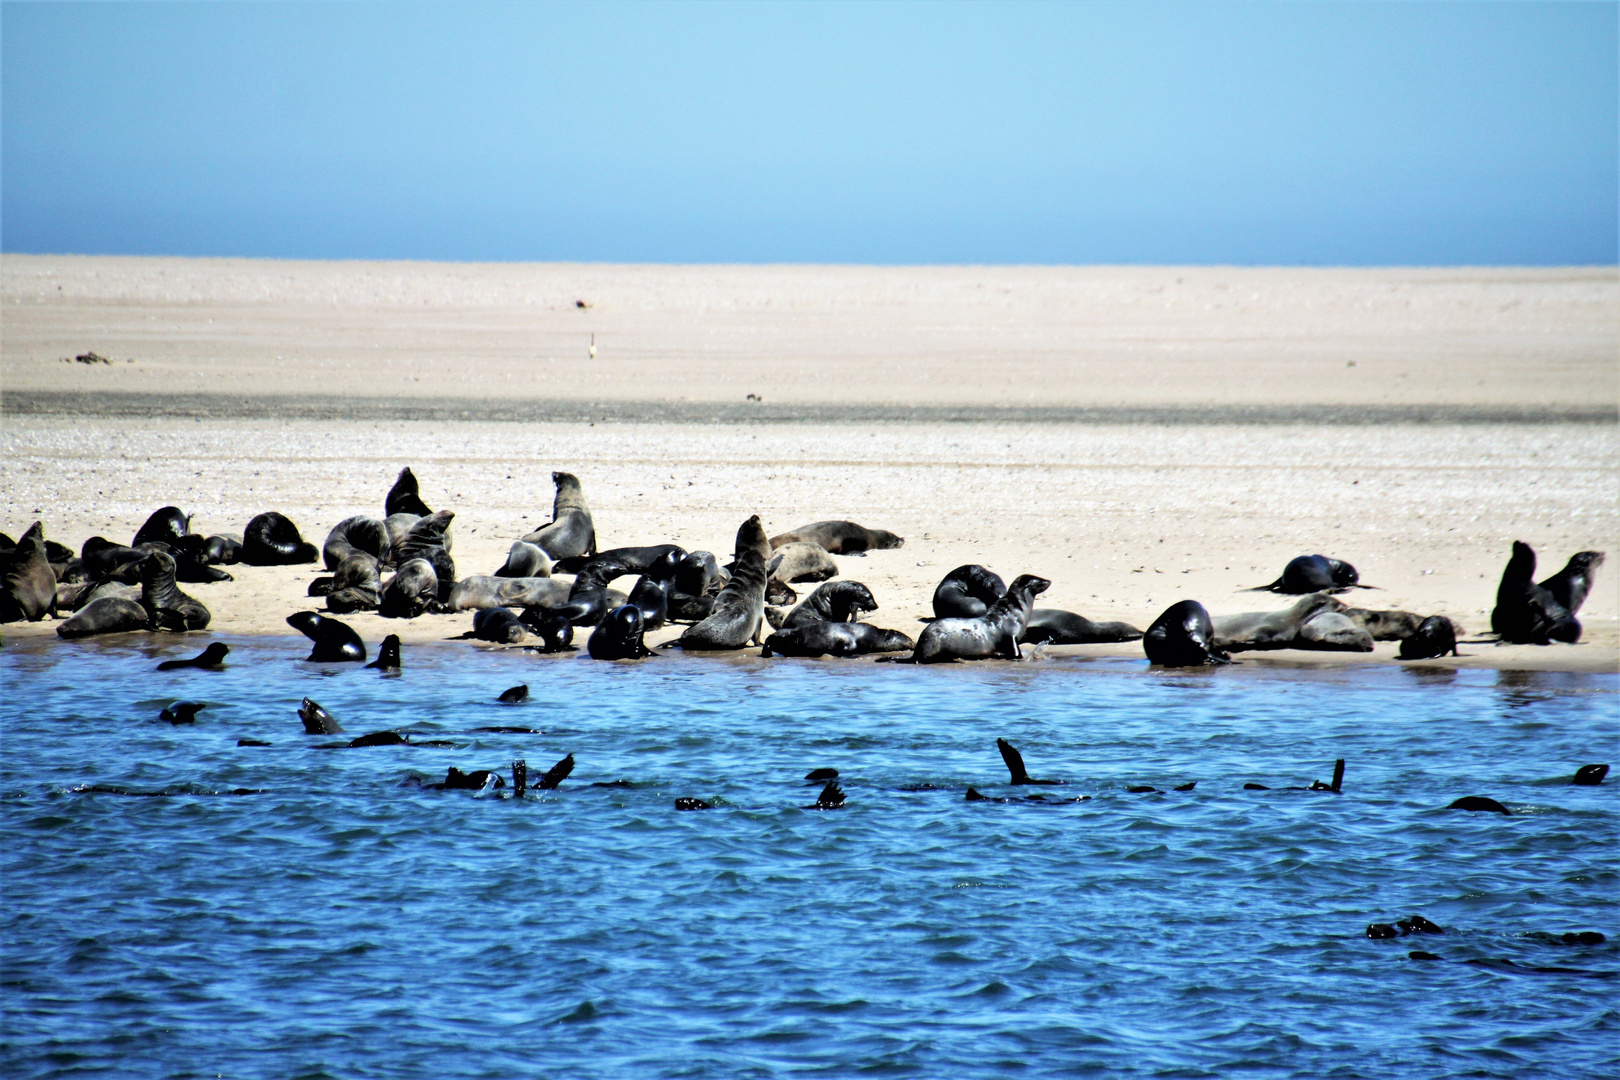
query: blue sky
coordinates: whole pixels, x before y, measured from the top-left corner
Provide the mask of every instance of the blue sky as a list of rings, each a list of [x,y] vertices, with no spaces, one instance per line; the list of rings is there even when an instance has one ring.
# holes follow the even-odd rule
[[[675,262],[1421,264],[1614,264],[1620,227],[1620,24],[1615,3],[1431,4],[350,4],[4,4],[0,11],[0,247],[7,251],[294,257]]]

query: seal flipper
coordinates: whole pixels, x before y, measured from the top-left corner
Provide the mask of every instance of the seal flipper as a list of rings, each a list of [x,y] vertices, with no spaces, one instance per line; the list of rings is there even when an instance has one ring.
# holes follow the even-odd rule
[[[557,763],[544,774],[537,785],[538,790],[555,790],[572,772],[575,765],[574,756],[570,753]]]
[[[827,783],[818,796],[815,804],[807,809],[827,810],[843,808],[845,803],[845,795],[836,779]]]
[[[527,771],[526,760],[520,759],[512,763],[512,770],[514,797],[520,799],[525,796],[527,781]]]
[[[1010,783],[1014,785],[1028,784],[1029,780],[1025,764],[1019,751],[1005,739],[997,738],[997,747],[1010,773]]]

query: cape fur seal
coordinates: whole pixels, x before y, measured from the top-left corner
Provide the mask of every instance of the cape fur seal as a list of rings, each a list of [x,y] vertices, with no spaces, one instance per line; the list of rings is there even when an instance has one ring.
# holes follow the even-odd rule
[[[379,560],[366,552],[356,551],[343,560],[337,568],[326,596],[327,611],[336,614],[375,610],[380,606],[382,589]]]
[[[842,623],[855,621],[863,614],[879,609],[868,587],[858,581],[844,580],[822,584],[804,601],[792,610],[783,621],[781,629],[790,629],[818,622]]]
[[[905,651],[916,648],[914,640],[899,631],[885,629],[859,622],[818,621],[805,623],[773,633],[765,641],[761,656],[814,657],[829,655],[840,657]]]
[[[587,643],[587,650],[592,659],[607,660],[637,659],[655,654],[644,643],[644,623],[641,609],[633,604],[624,604],[610,611],[596,626]]]
[[[1034,779],[1029,777],[1025,763],[1019,750],[1004,738],[997,738],[997,747],[1010,774],[1010,784],[1017,786],[1030,785],[1062,785],[1066,781],[1049,779]]]
[[[378,613],[385,618],[415,618],[426,612],[438,597],[439,582],[432,563],[425,559],[414,558],[402,564],[383,589],[379,598]]]
[[[553,568],[556,572],[577,574],[590,562],[596,559],[608,560],[626,567],[626,573],[645,573],[648,567],[668,553],[673,553],[678,561],[688,555],[680,546],[673,544],[663,544],[637,547],[622,547],[599,552],[592,555],[583,555],[556,561]]]
[[[72,618],[57,627],[57,634],[64,639],[70,639],[147,629],[147,611],[138,601],[119,596],[103,596],[93,600],[78,610]]]
[[[674,644],[683,648],[705,650],[739,649],[752,640],[759,641],[760,628],[764,620],[765,591],[767,578],[763,557],[757,549],[749,547],[740,552],[734,565],[731,579],[714,599],[712,614],[695,625],[688,628]],[[750,520],[758,527],[757,516]]]
[[[552,560],[543,549],[536,545],[523,540],[512,542],[506,561],[492,576],[507,578],[549,577],[554,567]]]
[[[1418,660],[1436,658],[1447,654],[1459,656],[1455,631],[1451,621],[1439,616],[1432,616],[1424,620],[1414,632],[1401,640],[1398,660]]]
[[[485,641],[502,644],[518,644],[526,637],[526,629],[515,613],[506,607],[493,607],[477,610],[474,615],[473,628],[470,636]]]
[[[419,559],[427,561],[433,568],[436,585],[435,600],[442,602],[447,601],[456,580],[456,567],[450,554],[451,544],[451,526],[455,515],[453,511],[440,510],[413,523],[406,533],[391,549],[395,564],[403,568],[408,562]]]
[[[205,605],[181,591],[175,583],[175,559],[165,551],[154,551],[137,564],[142,577],[141,606],[147,611],[147,628],[155,630],[189,631],[205,629],[211,620],[211,614]]]
[[[549,609],[538,607],[524,608],[519,617],[521,622],[541,637],[544,643],[538,650],[544,654],[572,650],[573,625],[566,616]]]
[[[793,542],[777,548],[766,563],[771,580],[784,583],[821,582],[838,575],[838,567],[827,552],[817,544]]]
[[[1359,574],[1352,564],[1318,554],[1296,557],[1287,564],[1281,576],[1274,582],[1247,591],[1266,591],[1294,595],[1300,595],[1319,592],[1339,592],[1353,587],[1370,588],[1359,584]]]
[[[1605,560],[1605,552],[1583,551],[1572,556],[1563,569],[1539,584],[1561,605],[1573,616],[1578,613],[1591,589],[1596,570]]]
[[[328,571],[336,570],[344,560],[356,554],[368,555],[378,562],[387,556],[391,543],[388,528],[384,521],[366,516],[351,516],[338,523],[329,533],[322,547],[323,563]]]
[[[304,611],[286,617],[286,623],[310,639],[314,644],[307,660],[317,662],[363,662],[366,658],[366,650],[358,634],[348,625],[335,619],[324,617],[313,611]]]
[[[811,543],[819,546],[831,554],[857,554],[873,549],[896,549],[903,546],[905,539],[891,532],[869,529],[850,521],[835,520],[817,522],[797,528],[769,539],[772,549],[793,543]]]
[[[0,622],[40,621],[54,604],[57,581],[47,555],[42,522],[35,521],[10,550],[0,556]]]
[[[1570,611],[1545,587],[1534,582],[1536,558],[1533,548],[1521,541],[1514,541],[1512,554],[1500,580],[1496,604],[1491,616],[1491,629],[1505,641],[1517,644],[1548,644],[1554,640],[1573,643],[1580,638],[1581,626]]]
[[[1000,577],[981,565],[966,564],[951,571],[937,586],[933,598],[933,607],[936,618],[973,618],[983,616],[1006,591],[1006,586]]]
[[[302,564],[317,561],[319,554],[313,545],[303,540],[296,525],[288,518],[277,512],[264,512],[252,518],[244,531],[241,561],[249,565],[261,566]]]
[[[1226,653],[1253,650],[1298,649],[1324,651],[1347,651],[1370,652],[1374,647],[1372,637],[1343,614],[1345,606],[1327,593],[1316,593],[1304,597],[1287,608],[1269,612],[1243,613],[1213,618],[1213,635],[1209,642],[1215,649]]]
[[[425,517],[433,513],[420,498],[418,481],[409,467],[405,467],[399,473],[395,483],[385,497],[385,516],[401,513],[407,513]]]
[[[678,570],[680,556],[685,554],[678,548],[665,552],[646,567],[640,578],[630,592],[627,603],[640,611],[642,631],[658,630],[667,620],[669,596]]]
[[[224,658],[229,652],[229,647],[221,642],[215,642],[208,645],[202,653],[192,658],[163,661],[157,665],[156,670],[163,671],[191,668],[218,670],[222,667]]]
[[[1027,574],[1018,576],[1001,596],[979,617],[939,617],[923,630],[913,654],[907,662],[916,663],[944,662],[958,659],[975,660],[994,656],[1015,660],[1023,659],[1018,643],[1033,609],[1034,597],[1050,587],[1050,580]]]
[[[305,734],[322,735],[343,733],[343,729],[336,719],[326,710],[311,698],[304,697],[297,713],[303,725]]]
[[[397,635],[391,634],[386,636],[378,651],[377,659],[365,666],[369,669],[377,669],[385,673],[398,673],[401,668],[401,642]]]
[[[579,480],[575,475],[558,471],[551,474],[556,487],[552,522],[522,537],[523,541],[541,547],[553,561],[596,553],[596,539],[592,517]]]
[[[1144,652],[1151,663],[1167,667],[1187,667],[1230,663],[1230,657],[1213,643],[1214,629],[1207,611],[1198,601],[1186,600],[1172,605],[1155,620],[1143,637]]]
[[[1065,610],[1036,608],[1032,612],[1025,630],[1019,639],[1021,643],[1067,645],[1137,641],[1143,636],[1143,632],[1128,624],[1120,622],[1094,622],[1082,616]]]
[[[451,612],[498,607],[553,607],[566,603],[571,587],[566,581],[549,577],[503,577],[484,575],[476,575],[457,581],[450,593],[447,606]]]

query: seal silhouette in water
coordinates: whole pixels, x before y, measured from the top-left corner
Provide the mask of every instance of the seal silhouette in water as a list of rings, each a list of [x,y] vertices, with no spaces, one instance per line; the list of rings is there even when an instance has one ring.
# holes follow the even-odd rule
[[[385,673],[401,671],[401,643],[398,635],[390,634],[384,640],[379,648],[377,659],[365,666],[369,669],[377,669]]]
[[[229,652],[229,647],[222,642],[215,642],[208,645],[202,653],[189,659],[170,660],[158,663],[156,670],[163,671],[187,668],[200,668],[217,670],[222,666],[224,658]]]
[[[193,724],[197,712],[206,707],[206,703],[187,701],[174,701],[159,714],[161,719],[173,725]]]
[[[1512,554],[1500,580],[1496,605],[1491,614],[1491,628],[1504,641],[1517,644],[1549,644],[1554,640],[1573,643],[1579,639],[1581,626],[1568,609],[1556,600],[1549,590],[1533,581],[1537,561],[1533,548],[1521,541],[1514,541]]]
[[[933,598],[933,608],[936,618],[973,618],[982,616],[1006,591],[1006,585],[999,576],[979,564],[966,564],[951,571],[937,586]]]
[[[1458,809],[1473,812],[1497,812],[1511,817],[1511,811],[1499,802],[1488,797],[1469,796],[1460,798],[1448,805],[1447,809]]]
[[[1573,777],[1571,783],[1577,786],[1597,786],[1601,785],[1610,768],[1608,764],[1588,764],[1579,768]]]
[[[1010,774],[1010,784],[1015,785],[1062,785],[1065,781],[1049,779],[1033,779],[1029,777],[1021,753],[1005,739],[997,738],[997,747]]]
[[[504,690],[497,699],[500,703],[513,704],[526,702],[529,698],[529,689],[527,684],[521,684]]]
[[[845,805],[845,794],[835,779],[828,782],[818,796],[815,804],[805,807],[805,809],[820,810],[842,809]]]
[[[418,481],[411,469],[407,466],[401,470],[394,484],[385,497],[385,517],[398,513],[406,513],[425,517],[433,513],[420,498]]]
[[[365,647],[358,634],[346,624],[335,619],[324,617],[314,611],[298,612],[286,618],[286,622],[312,640],[314,646],[307,660],[318,662],[360,662],[366,659]]]
[[[1230,658],[1213,644],[1213,625],[1206,609],[1198,601],[1186,600],[1174,604],[1157,618],[1143,637],[1144,652],[1151,663],[1169,667],[1187,667],[1231,663]]]
[[[1015,660],[1023,659],[1018,640],[1024,631],[1033,608],[1034,597],[1051,586],[1047,579],[1021,574],[981,617],[938,617],[923,630],[911,657],[887,662],[918,663],[948,662],[956,659],[975,660],[993,657]]]
[[[241,557],[243,563],[256,566],[293,565],[315,562],[321,556],[313,545],[303,540],[295,524],[279,512],[264,512],[252,518],[245,529]]]
[[[1358,571],[1349,563],[1317,554],[1296,557],[1287,564],[1281,576],[1272,583],[1249,590],[1301,595],[1317,592],[1339,592],[1354,588],[1371,588],[1360,584]]]

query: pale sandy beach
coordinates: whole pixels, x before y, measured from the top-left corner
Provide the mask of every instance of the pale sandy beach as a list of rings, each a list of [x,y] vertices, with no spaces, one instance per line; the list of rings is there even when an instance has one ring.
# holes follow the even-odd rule
[[[905,548],[838,560],[842,575],[867,582],[882,607],[869,621],[916,634],[938,578],[964,561],[1053,579],[1042,604],[1145,626],[1172,601],[1198,598],[1215,614],[1283,607],[1287,599],[1240,590],[1270,581],[1293,555],[1320,552],[1355,563],[1368,584],[1351,602],[1444,615],[1483,632],[1512,539],[1534,545],[1545,577],[1579,549],[1615,551],[1620,532],[1620,281],[1613,269],[1404,269],[697,267],[317,263],[6,255],[2,263],[0,528],[14,535],[41,518],[49,536],[75,548],[96,533],[126,542],[152,509],[172,503],[195,513],[194,530],[237,532],[259,510],[284,511],[317,546],[341,517],[377,512],[399,467],[413,467],[429,506],[456,510],[454,553],[461,575],[495,570],[511,540],[549,517],[553,468],[582,477],[603,547],[668,541],[728,554],[738,521],[757,511],[772,533],[822,518],[849,518],[905,535]],[[1620,664],[1620,569],[1610,563],[1580,614],[1587,633],[1577,646],[1469,646],[1439,665],[1614,671]],[[283,634],[318,566],[232,569],[236,582],[185,587],[213,610],[212,632]],[[403,621],[347,616],[369,643],[396,632],[407,642],[445,640],[471,627],[468,614]],[[1246,653],[1259,663],[1391,661],[1393,643],[1370,654]],[[1042,655],[1142,655],[1129,645],[1053,648]],[[11,636],[55,633],[49,622],[6,626]],[[114,363],[83,365],[69,358],[93,350]]]

